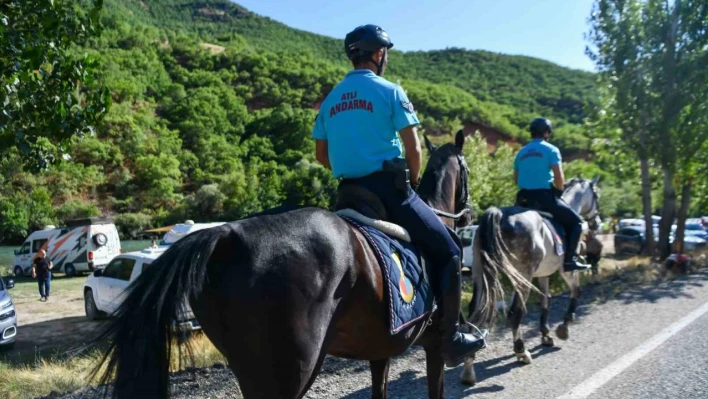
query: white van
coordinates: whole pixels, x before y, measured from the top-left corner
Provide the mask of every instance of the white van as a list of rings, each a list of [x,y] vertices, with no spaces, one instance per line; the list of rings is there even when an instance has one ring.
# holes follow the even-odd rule
[[[64,272],[70,277],[80,272],[92,271],[109,263],[113,258],[121,253],[121,245],[118,233],[112,218],[99,217],[70,220],[66,220],[65,227],[48,226],[42,230],[36,231],[29,235],[20,249],[15,251],[13,269],[15,276],[27,276],[31,274],[32,261],[40,249],[44,249],[54,265],[51,272]]]

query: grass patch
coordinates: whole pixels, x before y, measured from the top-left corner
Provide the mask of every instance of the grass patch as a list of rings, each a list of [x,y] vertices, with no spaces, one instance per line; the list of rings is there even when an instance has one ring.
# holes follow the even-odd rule
[[[50,394],[52,392],[70,392],[89,385],[95,385],[96,381],[89,380],[89,374],[100,361],[101,355],[98,349],[78,355],[69,357],[56,355],[49,358],[35,359],[26,363],[17,365],[0,361],[0,399],[29,399]],[[174,372],[193,367],[199,368],[212,366],[218,363],[226,364],[226,360],[203,333],[197,333],[188,341],[193,349],[194,358],[192,362],[185,359],[179,359],[177,346],[173,346],[171,371]]]
[[[83,286],[87,278],[79,276],[70,278],[66,277],[62,274],[53,274],[50,289],[50,296],[71,296],[82,297]],[[39,295],[38,284],[36,280],[26,277],[14,278],[15,283],[15,287],[8,291],[15,302],[20,302],[30,300],[39,300]],[[7,276],[4,281],[7,281]]]

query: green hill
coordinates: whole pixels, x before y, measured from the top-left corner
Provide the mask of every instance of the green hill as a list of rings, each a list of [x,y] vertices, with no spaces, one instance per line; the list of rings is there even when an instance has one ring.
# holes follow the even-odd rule
[[[33,175],[21,170],[15,154],[0,160],[0,241],[16,240],[29,230],[63,218],[97,214],[117,214],[125,237],[149,226],[181,220],[230,220],[282,203],[329,206],[336,183],[329,172],[314,162],[314,142],[309,138],[318,103],[349,69],[339,40],[293,29],[224,0],[106,0],[103,34],[86,47],[75,50],[92,54],[103,63],[98,79],[110,89],[115,104],[94,137],[75,141],[69,151],[73,162],[63,163],[49,171]],[[539,113],[552,117],[559,128],[555,140],[565,152],[587,149],[588,141],[582,134],[583,104],[594,102],[593,75],[532,58],[500,55],[487,52],[450,49],[430,52],[392,52],[388,78],[401,83],[416,106],[427,134],[447,133],[466,122],[480,123],[509,136],[526,139],[526,124]]]
[[[475,97],[468,97],[458,91],[453,98],[462,104],[475,102],[470,117],[484,118],[486,111],[507,116],[502,121],[490,116],[476,122],[483,122],[511,135],[525,138],[525,127],[531,117],[542,114],[555,119],[562,127],[564,122],[578,124],[584,118],[583,105],[595,103],[594,77],[591,73],[565,68],[549,62],[529,57],[504,55],[483,51],[469,51],[453,48],[428,52],[392,52],[388,78],[413,85],[421,81],[459,88]],[[140,22],[164,29],[193,32],[205,40],[218,44],[224,44],[245,39],[246,47],[258,52],[285,52],[306,54],[326,60],[337,66],[349,67],[342,53],[343,41],[295,29],[266,17],[257,15],[236,4],[226,0],[159,0],[155,1],[126,0],[119,2],[109,2],[110,7],[122,9],[118,13],[129,13]],[[566,144],[570,147],[584,147],[586,141],[570,139]],[[451,116],[464,117],[458,113],[429,115],[438,119]],[[498,105],[512,107],[502,111]]]

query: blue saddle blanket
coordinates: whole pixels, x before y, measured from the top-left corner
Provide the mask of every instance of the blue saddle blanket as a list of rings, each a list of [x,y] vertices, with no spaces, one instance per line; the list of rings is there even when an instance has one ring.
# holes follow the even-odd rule
[[[375,228],[367,226],[349,218],[343,217],[343,219],[360,231],[371,246],[376,256],[382,271],[386,285],[385,294],[389,303],[390,334],[395,334],[411,324],[428,315],[433,309],[433,302],[434,298],[429,282],[426,278],[418,250],[410,243],[393,238]]]
[[[563,256],[565,252],[565,242],[562,238],[565,234],[565,232],[561,225],[556,222],[555,220],[542,216],[542,219],[551,232],[556,253],[559,256]]]

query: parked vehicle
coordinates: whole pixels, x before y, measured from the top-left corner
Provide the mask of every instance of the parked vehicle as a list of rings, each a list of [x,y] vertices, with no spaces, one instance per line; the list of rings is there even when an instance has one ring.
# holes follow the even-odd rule
[[[646,244],[645,229],[643,225],[641,226],[629,226],[621,229],[614,235],[615,253],[627,253],[638,254],[642,252]],[[707,241],[697,236],[691,235],[686,232],[684,239],[684,250],[688,252],[692,252],[700,248],[706,247]],[[653,233],[654,241],[658,243],[659,232],[658,228],[654,226]],[[669,238],[670,243],[673,243],[675,237],[673,230]]]
[[[13,265],[13,272],[17,277],[30,275],[33,260],[40,249],[44,249],[53,264],[53,272],[63,271],[70,277],[82,272],[92,271],[107,264],[114,257],[121,253],[121,244],[117,229],[111,218],[87,218],[83,219],[67,220],[64,227],[47,226],[45,229],[33,232],[26,239],[20,249],[16,250]]]
[[[471,269],[472,265],[473,256],[472,247],[473,249],[474,238],[478,227],[476,224],[471,226],[467,226],[458,230],[457,232],[462,242],[463,250],[463,254],[462,267]]]
[[[187,220],[184,224],[175,224],[172,229],[165,234],[161,242],[161,245],[170,245],[189,234],[193,233],[193,232],[205,229],[219,226],[225,224],[225,222],[197,223],[191,220]]]
[[[708,232],[698,220],[694,222],[686,223],[685,232],[685,236],[691,236],[700,238],[708,241]]]
[[[14,304],[7,290],[14,288],[14,282],[12,279],[8,279],[6,283],[1,277],[0,280],[0,349],[10,348],[14,347],[17,331],[17,318]]]
[[[113,315],[125,298],[125,290],[141,273],[149,268],[152,264],[168,247],[161,246],[155,249],[150,248],[118,255],[103,269],[98,269],[88,276],[84,286],[84,297],[86,317],[90,320],[96,320],[106,316]],[[180,314],[175,322],[177,326],[184,327],[189,330],[201,329],[188,304],[187,311]]]
[[[627,227],[634,226],[644,226],[645,222],[644,218],[631,218],[619,220],[617,227],[620,229]],[[661,217],[653,215],[652,218],[652,224],[654,228],[658,227],[661,220]]]
[[[614,236],[614,241],[615,253],[626,253],[637,254],[642,252],[646,242],[644,224],[640,226],[634,226],[630,225],[619,229]],[[658,229],[654,228],[654,241],[658,243]]]

